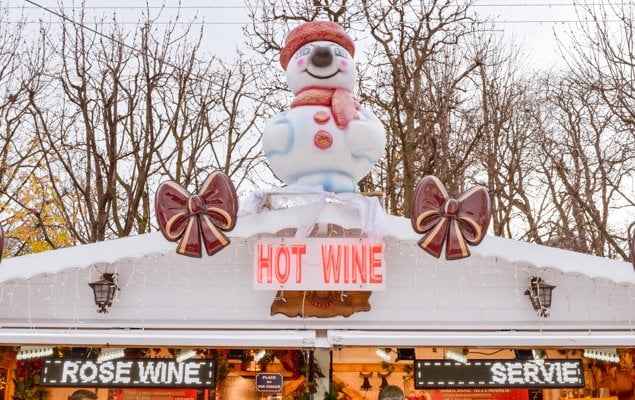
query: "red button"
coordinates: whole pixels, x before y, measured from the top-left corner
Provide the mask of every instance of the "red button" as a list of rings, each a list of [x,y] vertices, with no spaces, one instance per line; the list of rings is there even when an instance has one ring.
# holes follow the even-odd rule
[[[317,147],[321,149],[325,149],[329,148],[332,144],[333,140],[331,135],[328,131],[320,130],[315,134],[314,139],[314,143]]]
[[[329,113],[325,111],[319,111],[314,114],[313,118],[315,122],[322,125],[327,123],[330,119],[331,117]]]

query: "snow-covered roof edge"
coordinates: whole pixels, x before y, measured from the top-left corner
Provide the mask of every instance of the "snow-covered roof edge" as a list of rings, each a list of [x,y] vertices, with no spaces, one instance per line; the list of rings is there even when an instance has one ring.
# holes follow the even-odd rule
[[[411,223],[408,218],[385,215],[368,215],[363,205],[343,203],[324,203],[317,206],[312,204],[240,216],[233,231],[228,233],[228,237],[245,239],[261,234],[273,234],[285,228],[304,226],[312,226],[316,223],[333,223],[348,229],[361,228],[368,232],[402,241],[412,241],[414,246],[421,236],[412,230]],[[43,274],[54,274],[70,268],[84,268],[101,263],[114,263],[128,259],[139,259],[150,255],[174,253],[177,244],[165,239],[159,231],[151,233],[88,244],[6,259],[0,263],[0,283],[17,279],[26,279]],[[553,268],[566,273],[575,273],[584,275],[590,278],[603,278],[618,283],[635,284],[635,271],[630,263],[509,239],[487,235],[479,245],[469,248],[473,255],[507,261],[512,264],[524,264],[538,268]]]

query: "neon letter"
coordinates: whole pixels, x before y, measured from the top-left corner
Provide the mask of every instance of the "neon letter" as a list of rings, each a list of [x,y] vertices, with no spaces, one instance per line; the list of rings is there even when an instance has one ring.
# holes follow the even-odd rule
[[[333,274],[333,282],[338,284],[340,280],[341,260],[341,246],[337,245],[337,255],[335,255],[333,249],[336,246],[328,244],[330,245],[321,245],[322,256],[323,272],[324,283],[330,283],[331,273]],[[328,254],[326,250],[326,249],[328,249]]]
[[[267,245],[267,253],[266,257],[263,253],[263,245],[259,243],[258,248],[257,273],[257,277],[258,283],[263,283],[263,270],[266,270],[266,283],[272,283],[272,250],[271,245]]]
[[[276,253],[276,270],[275,268],[277,283],[284,283],[288,280],[291,267],[290,264],[290,255],[289,250],[284,244],[277,248]],[[285,265],[284,272],[281,268],[281,259],[284,255],[284,263]]]
[[[376,244],[370,246],[369,250],[370,276],[370,283],[382,283],[383,277],[380,272],[379,274],[376,270],[381,268],[382,265],[381,254],[383,252],[383,248],[382,244]]]
[[[291,251],[296,257],[296,283],[302,283],[302,256],[306,254],[306,244],[296,244],[292,246]]]
[[[367,250],[367,246],[363,244],[352,247],[351,256],[351,268],[353,272],[352,282],[357,284],[357,278],[359,273],[361,283],[367,283],[368,276],[367,275],[367,259],[366,254]]]

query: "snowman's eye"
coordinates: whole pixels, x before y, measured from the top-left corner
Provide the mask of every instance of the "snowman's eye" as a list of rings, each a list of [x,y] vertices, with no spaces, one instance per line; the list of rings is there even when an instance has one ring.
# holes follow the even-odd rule
[[[346,53],[343,49],[336,47],[334,49],[334,54],[337,56],[344,58],[348,58]]]
[[[297,55],[296,57],[300,57],[308,55],[310,52],[310,48],[308,47],[304,47],[306,48],[301,49]]]

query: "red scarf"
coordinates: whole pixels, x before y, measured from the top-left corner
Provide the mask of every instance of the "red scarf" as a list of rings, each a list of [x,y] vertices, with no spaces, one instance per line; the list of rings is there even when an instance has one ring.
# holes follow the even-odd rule
[[[321,105],[331,107],[331,111],[337,126],[342,129],[346,128],[351,120],[359,119],[358,111],[361,106],[354,100],[351,92],[345,89],[336,88],[334,89],[312,87],[303,90],[298,93],[292,103],[291,108],[310,105]]]

